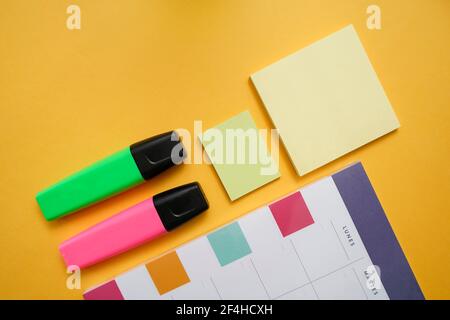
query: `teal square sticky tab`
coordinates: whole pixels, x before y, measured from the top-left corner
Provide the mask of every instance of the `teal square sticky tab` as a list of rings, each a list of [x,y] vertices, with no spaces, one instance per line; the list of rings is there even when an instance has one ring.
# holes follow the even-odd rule
[[[251,253],[251,250],[247,241],[237,221],[208,235],[207,237],[212,248],[221,266],[224,266]]]

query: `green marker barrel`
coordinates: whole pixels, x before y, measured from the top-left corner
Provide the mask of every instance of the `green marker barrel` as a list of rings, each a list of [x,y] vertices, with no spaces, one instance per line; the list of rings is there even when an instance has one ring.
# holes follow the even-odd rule
[[[98,202],[139,184],[175,165],[181,163],[185,155],[185,151],[179,137],[174,130],[136,143],[112,155],[93,164],[38,193],[36,199],[46,219],[52,220],[74,212]]]

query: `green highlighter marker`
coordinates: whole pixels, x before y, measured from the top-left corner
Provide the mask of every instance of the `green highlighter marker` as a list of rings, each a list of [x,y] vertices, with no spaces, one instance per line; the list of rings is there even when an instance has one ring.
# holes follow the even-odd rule
[[[139,184],[175,165],[181,163],[185,155],[185,151],[178,135],[174,130],[136,143],[108,157],[93,164],[38,193],[36,199],[46,219],[52,220],[84,208]]]

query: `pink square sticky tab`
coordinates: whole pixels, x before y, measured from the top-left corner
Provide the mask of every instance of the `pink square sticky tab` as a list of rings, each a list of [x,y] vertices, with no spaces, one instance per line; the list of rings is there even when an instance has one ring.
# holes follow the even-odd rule
[[[295,192],[295,193],[284,198],[270,205],[268,205],[276,222],[284,238],[285,237],[306,227],[314,223],[314,221],[300,192]]]
[[[85,300],[124,300],[124,298],[115,280],[112,280],[98,287],[88,291],[83,294]]]

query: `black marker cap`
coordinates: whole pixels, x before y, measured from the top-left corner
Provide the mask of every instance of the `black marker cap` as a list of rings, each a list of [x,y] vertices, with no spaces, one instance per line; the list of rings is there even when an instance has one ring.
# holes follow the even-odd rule
[[[203,192],[199,183],[195,182],[174,188],[158,194],[153,197],[153,203],[166,230],[169,231],[173,229],[201,213],[209,208],[209,204]]]
[[[146,180],[151,178],[173,166],[182,162],[186,155],[186,152],[177,133],[175,131],[171,131],[147,139],[133,144],[130,147],[131,153],[142,176]]]

